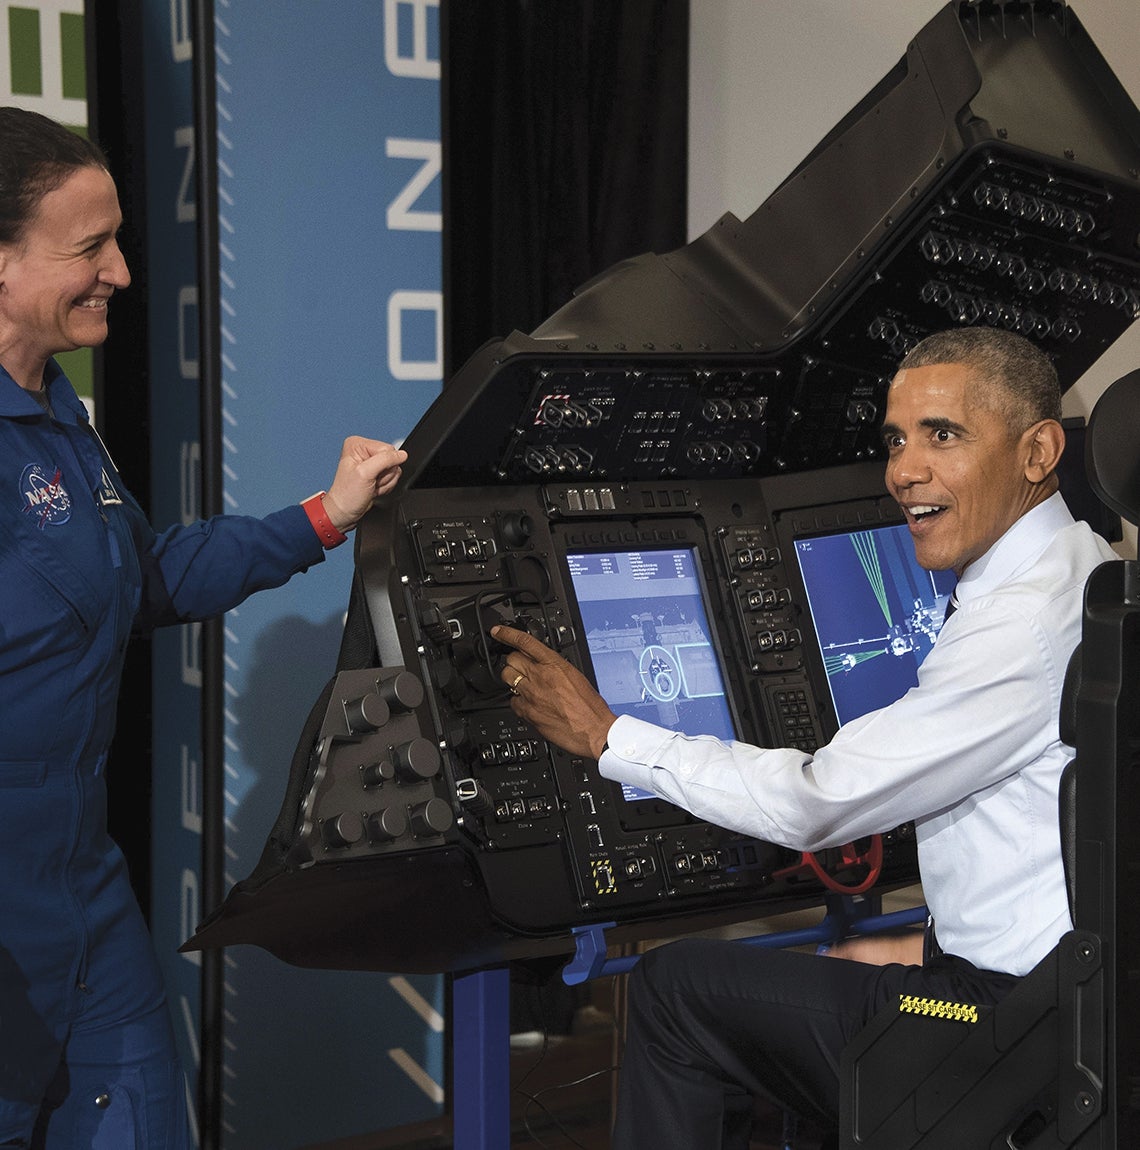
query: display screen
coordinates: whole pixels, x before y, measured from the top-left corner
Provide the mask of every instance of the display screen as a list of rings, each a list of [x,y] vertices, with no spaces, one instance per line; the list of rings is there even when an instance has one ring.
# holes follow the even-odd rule
[[[952,571],[930,572],[918,566],[908,528],[902,524],[796,539],[795,549],[835,712],[840,724],[892,703],[917,683],[917,672],[940,630],[956,577]]]
[[[684,734],[711,734],[724,739],[735,739],[736,733],[709,624],[695,547],[568,553],[566,559],[599,692],[616,715],[630,715]],[[623,795],[630,801],[654,797],[634,787],[622,785]]]

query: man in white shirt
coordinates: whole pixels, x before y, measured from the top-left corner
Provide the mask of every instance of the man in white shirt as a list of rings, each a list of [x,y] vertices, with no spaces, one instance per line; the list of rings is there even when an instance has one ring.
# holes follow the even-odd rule
[[[1092,569],[1115,555],[1105,542],[1072,517],[1057,491],[1055,469],[1064,446],[1057,375],[1045,355],[1023,338],[990,328],[965,328],[930,336],[905,357],[890,387],[884,428],[887,488],[904,511],[921,567],[956,572],[955,610],[920,669],[918,685],[895,703],[844,725],[830,743],[813,754],[682,735],[612,712],[580,672],[529,635],[503,626],[492,634],[513,649],[502,672],[515,711],[549,740],[576,754],[597,758],[602,775],[649,790],[711,822],[798,850],[819,850],[914,820],[923,888],[943,954],[922,965],[873,966],[711,940],[683,940],[647,954],[631,977],[629,1027],[613,1147],[747,1148],[753,1098],[759,1095],[830,1128],[838,1121],[840,1051],[882,1005],[901,993],[975,1003],[995,1003],[1052,948],[1070,924],[1061,859],[1057,799],[1061,771],[1074,753],[1059,740],[1058,718],[1065,667],[1080,635],[1083,586]]]

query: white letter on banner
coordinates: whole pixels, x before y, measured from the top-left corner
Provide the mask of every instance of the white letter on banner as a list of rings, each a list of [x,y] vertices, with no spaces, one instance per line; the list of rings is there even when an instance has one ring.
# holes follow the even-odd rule
[[[172,57],[174,62],[184,62],[192,59],[193,47],[189,10],[189,0],[170,0],[170,12]]]
[[[180,505],[181,521],[183,525],[188,525],[197,521],[200,517],[200,505],[199,501],[201,448],[198,441],[184,442],[180,445]]]
[[[181,625],[180,630],[181,666],[181,681],[186,685],[200,689],[203,684],[200,653],[201,647],[200,638],[202,625],[199,620]]]
[[[390,373],[394,378],[404,380],[437,380],[442,378],[442,292],[396,291],[390,297],[388,305],[388,364]],[[404,361],[402,346],[403,339],[402,332],[403,314],[412,311],[432,312],[435,335],[435,359]]]
[[[182,744],[181,749],[181,824],[183,828],[201,836],[202,826],[201,801],[199,791],[198,765],[190,756],[189,746]]]
[[[197,875],[190,869],[184,868],[182,872],[180,897],[181,937],[187,938],[195,931],[199,918],[199,892]],[[201,966],[201,952],[187,952],[180,956],[197,966]]]
[[[175,147],[186,149],[186,157],[176,203],[176,222],[194,222],[196,218],[196,202],[193,197],[194,191],[193,176],[195,157],[195,144],[193,126],[187,125],[175,129]]]
[[[440,211],[413,211],[411,207],[441,171],[442,165],[441,145],[439,141],[387,138],[386,143],[386,155],[391,158],[423,160],[422,165],[389,206],[387,210],[387,227],[391,230],[442,231],[442,216]]]
[[[387,68],[393,75],[418,78],[440,79],[440,60],[427,56],[427,8],[439,8],[439,0],[385,0],[385,55]],[[409,56],[401,55],[399,49],[399,11],[401,7],[412,7],[413,39],[413,54]]]
[[[181,378],[188,380],[197,380],[199,375],[199,365],[197,357],[191,359],[187,347],[188,332],[193,332],[196,342],[198,333],[198,319],[197,315],[198,295],[196,286],[189,285],[181,288],[179,292],[178,309],[179,351],[179,362]],[[186,312],[193,309],[192,322],[186,323]]]

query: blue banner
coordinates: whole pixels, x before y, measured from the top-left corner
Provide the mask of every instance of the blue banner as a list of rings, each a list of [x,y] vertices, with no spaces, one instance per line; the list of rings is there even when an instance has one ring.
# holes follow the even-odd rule
[[[231,0],[215,9],[225,511],[259,516],[329,485],[346,435],[402,440],[439,390],[442,370],[441,234],[438,4],[425,0],[361,0],[283,5]],[[439,1113],[443,1098],[443,979],[336,973],[294,969],[252,946],[226,951],[223,1143],[228,1149],[293,1147],[421,1120]],[[231,611],[225,619],[226,853],[228,884],[252,871],[277,812],[302,722],[335,665],[352,572],[351,545],[308,573]],[[197,746],[175,705],[192,687],[196,635],[173,636],[161,652],[164,706],[156,715],[156,784],[155,931],[170,975],[176,1026],[196,1013],[197,967],[171,953],[195,923]],[[152,337],[156,387],[174,408],[187,396],[194,411],[161,418],[169,453],[155,443],[167,493],[156,519],[163,523],[192,508],[169,503],[173,476],[194,477],[197,455],[183,433],[196,425],[196,384],[180,375],[197,353],[183,335],[196,307],[167,258],[180,255],[178,108],[189,105],[189,76],[181,106],[169,90],[152,93],[147,112],[157,119],[164,102],[175,106],[148,146],[155,184],[151,244]],[[168,78],[181,67],[173,32],[168,46]],[[151,6],[177,23],[178,1]]]

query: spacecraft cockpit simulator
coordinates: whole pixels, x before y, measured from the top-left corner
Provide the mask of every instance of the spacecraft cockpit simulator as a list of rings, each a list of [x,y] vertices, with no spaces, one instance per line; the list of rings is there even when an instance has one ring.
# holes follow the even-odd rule
[[[917,567],[899,510],[885,493],[879,429],[893,367],[929,331],[981,323],[1023,333],[1052,358],[1067,389],[1140,314],[1140,115],[1066,4],[953,4],[918,33],[900,63],[746,221],[728,215],[681,250],[635,257],[597,276],[535,331],[490,341],[458,370],[404,444],[410,456],[399,488],[358,526],[355,583],[340,665],[308,722],[263,859],[186,945],[205,948],[249,941],[298,966],[395,971],[458,971],[573,951],[575,929],[602,924],[620,942],[817,903],[826,888],[913,882],[913,839],[905,825],[805,866],[800,854],[710,825],[659,799],[601,778],[594,763],[549,746],[511,712],[489,628],[502,621],[528,630],[584,670],[613,708],[675,729],[813,751],[845,721],[905,692],[938,632],[952,583]]]

